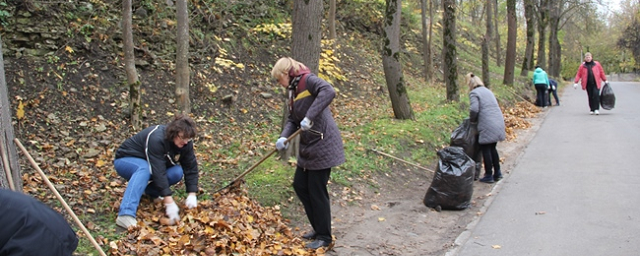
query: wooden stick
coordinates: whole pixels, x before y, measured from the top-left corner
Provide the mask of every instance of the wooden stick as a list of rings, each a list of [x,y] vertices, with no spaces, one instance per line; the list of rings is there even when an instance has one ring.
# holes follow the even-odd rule
[[[254,164],[241,174],[233,180],[227,185],[222,188],[215,191],[214,190],[214,194],[231,186],[235,183],[237,182],[254,169],[258,166],[275,153],[277,152],[277,149],[273,149],[273,150],[256,163]],[[303,131],[299,128],[298,130],[288,137],[286,141],[285,140],[285,144],[289,142]]]
[[[3,163],[5,174],[6,174],[10,189],[13,191],[16,191],[15,186],[13,182],[13,179],[11,171],[8,160],[8,155],[7,155],[5,150],[4,145],[0,145],[0,153]]]
[[[378,154],[389,157],[402,162],[406,164],[408,164],[430,172],[434,173],[436,172],[432,170],[414,163],[409,162],[399,158],[383,152],[378,151],[374,149],[369,149],[372,151]]]
[[[531,105],[535,106],[535,104],[525,99],[520,95],[518,94],[514,91],[508,88],[507,87],[507,91],[508,91],[519,98],[523,101],[531,104]]]
[[[40,174],[47,185],[50,188],[57,198],[63,205],[67,212],[71,215],[75,222],[78,226],[86,235],[89,239],[95,248],[99,251],[100,255],[105,256],[106,255],[100,246],[92,236],[73,211],[65,201],[53,185],[49,180],[44,172],[40,169],[38,165],[28,152],[16,137],[14,141],[22,151],[28,159],[31,164],[38,172]]]

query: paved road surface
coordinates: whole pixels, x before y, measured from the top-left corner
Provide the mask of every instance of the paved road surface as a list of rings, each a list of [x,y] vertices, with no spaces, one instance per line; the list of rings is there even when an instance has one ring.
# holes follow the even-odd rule
[[[494,197],[483,216],[477,219],[457,240],[458,245],[446,255],[465,256],[502,255],[516,256],[525,255],[564,256],[640,255],[640,83],[624,82],[611,82],[616,98],[616,107],[612,110],[600,110],[600,116],[589,115],[586,92],[567,85],[561,97],[561,107],[550,107],[537,133],[523,153],[509,176],[497,184]]]

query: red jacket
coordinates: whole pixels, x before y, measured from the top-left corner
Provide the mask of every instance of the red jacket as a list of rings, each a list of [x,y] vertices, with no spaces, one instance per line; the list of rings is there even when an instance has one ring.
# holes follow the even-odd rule
[[[597,89],[600,89],[602,81],[607,81],[605,73],[602,67],[599,62],[595,61],[592,61],[596,64],[592,67],[592,71],[596,82]],[[582,90],[586,90],[588,76],[588,72],[587,67],[586,68],[584,61],[580,66],[574,80],[574,83],[579,83],[577,82],[581,80]]]

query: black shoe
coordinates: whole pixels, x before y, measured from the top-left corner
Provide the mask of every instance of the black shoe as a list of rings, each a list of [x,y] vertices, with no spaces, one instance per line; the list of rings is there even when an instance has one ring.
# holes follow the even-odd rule
[[[478,181],[485,183],[493,183],[495,182],[493,176],[489,175],[488,175],[486,176],[485,176],[481,179]]]
[[[312,242],[308,243],[306,246],[306,248],[315,249],[317,249],[321,247],[328,247],[330,244],[331,243],[323,240],[321,240],[317,239]]]
[[[313,230],[303,235],[302,238],[309,240],[315,240],[317,233]]]
[[[495,175],[493,176],[493,180],[496,182],[504,178],[503,177],[500,173],[499,175]]]

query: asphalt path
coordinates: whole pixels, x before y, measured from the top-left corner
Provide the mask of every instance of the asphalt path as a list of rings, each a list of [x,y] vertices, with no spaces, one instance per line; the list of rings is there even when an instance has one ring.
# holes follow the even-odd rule
[[[600,115],[590,115],[586,91],[569,86],[565,87],[560,99],[561,106],[548,108],[537,132],[518,160],[514,168],[506,178],[495,185],[492,198],[483,213],[456,241],[456,246],[447,255],[465,256],[502,255],[516,256],[525,255],[563,256],[616,255],[640,255],[640,83],[628,82],[610,82],[617,99],[613,110],[600,110]]]

